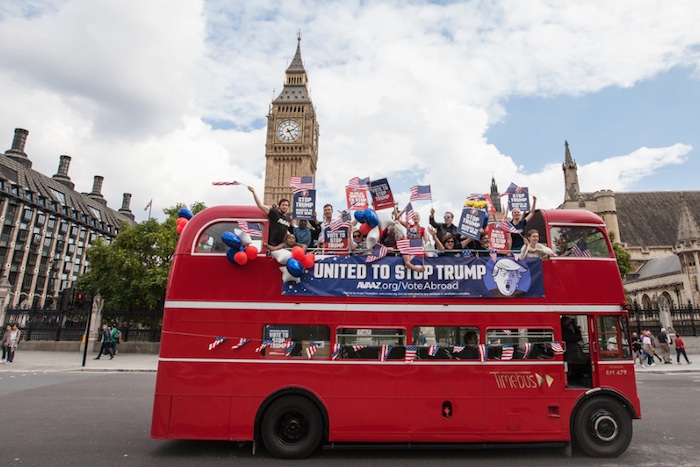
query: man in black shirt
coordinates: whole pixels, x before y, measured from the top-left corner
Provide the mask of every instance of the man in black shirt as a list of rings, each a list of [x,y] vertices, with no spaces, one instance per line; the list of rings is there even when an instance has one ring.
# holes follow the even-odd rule
[[[461,240],[457,225],[453,224],[454,217],[451,212],[446,212],[444,216],[444,223],[436,223],[434,216],[435,210],[431,208],[430,213],[429,221],[430,225],[437,229],[437,235],[438,239],[442,242],[444,236],[448,233],[452,235],[456,240],[458,244]]]
[[[290,202],[284,198],[279,200],[278,206],[273,205],[269,206],[262,204],[256,194],[253,187],[249,185],[248,189],[253,194],[256,205],[266,214],[270,222],[269,234],[267,243],[271,246],[276,246],[283,243],[288,232],[293,233],[291,221],[289,214]]]

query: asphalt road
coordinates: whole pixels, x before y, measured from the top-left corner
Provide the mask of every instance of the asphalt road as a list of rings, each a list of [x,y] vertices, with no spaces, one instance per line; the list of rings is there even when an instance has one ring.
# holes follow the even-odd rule
[[[200,465],[267,465],[284,462],[272,458],[262,449],[253,457],[250,444],[240,446],[231,442],[154,440],[149,437],[153,391],[155,383],[155,373],[0,373],[0,466],[129,465],[157,466]],[[324,450],[301,462],[309,466],[346,465],[361,466],[390,465],[413,466],[436,465],[445,466],[462,465],[496,466],[517,462],[519,466],[561,465],[652,466],[700,466],[700,424],[698,413],[700,406],[700,372],[676,374],[645,374],[638,377],[644,419],[633,422],[635,431],[631,447],[618,459],[593,459],[577,453],[568,460],[561,449],[552,448],[510,449],[431,449],[427,450],[391,449],[360,449]]]

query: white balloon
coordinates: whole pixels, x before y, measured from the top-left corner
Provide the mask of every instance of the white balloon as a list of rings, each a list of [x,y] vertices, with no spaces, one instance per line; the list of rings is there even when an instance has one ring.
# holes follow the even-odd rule
[[[387,228],[390,225],[394,223],[392,216],[393,211],[389,210],[383,210],[377,212],[378,219],[378,223],[379,227],[383,230]]]
[[[252,239],[250,235],[246,233],[239,229],[234,229],[234,233],[239,237],[242,246],[247,246],[251,244],[252,243]]]
[[[282,272],[282,276],[283,282],[294,282],[299,283],[301,278],[295,277],[288,271],[286,267],[279,267],[280,271]]]
[[[281,250],[272,251],[271,254],[280,264],[285,265],[287,262],[292,256],[291,251],[284,249],[279,249]]]
[[[429,257],[437,257],[438,255],[436,251],[435,246],[431,243],[429,243],[425,245],[426,256]]]
[[[376,226],[370,230],[366,237],[366,240],[367,248],[371,250],[378,242],[380,237],[380,230],[379,226]]]

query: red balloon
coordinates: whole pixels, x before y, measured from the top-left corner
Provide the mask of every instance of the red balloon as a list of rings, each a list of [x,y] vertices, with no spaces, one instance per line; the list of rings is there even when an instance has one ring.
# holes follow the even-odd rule
[[[182,223],[184,224],[178,224],[176,228],[177,233],[180,234],[181,234],[185,227],[186,223]]]
[[[313,267],[315,260],[315,255],[312,253],[307,253],[301,260],[301,262],[304,268],[309,269]]]
[[[234,256],[234,260],[237,264],[241,265],[245,265],[248,261],[248,257],[245,251],[238,251]]]
[[[176,222],[178,226],[183,225],[183,226],[187,224],[188,220],[189,219],[183,218],[178,218]]]
[[[249,245],[245,247],[245,253],[248,259],[248,260],[252,260],[256,259],[258,254],[258,250],[256,246],[253,245]]]
[[[359,229],[360,231],[363,235],[367,235],[372,229],[372,228],[369,224],[365,223],[362,223]]]
[[[303,248],[299,246],[296,246],[291,249],[292,257],[298,260],[301,260],[304,256],[304,252]]]

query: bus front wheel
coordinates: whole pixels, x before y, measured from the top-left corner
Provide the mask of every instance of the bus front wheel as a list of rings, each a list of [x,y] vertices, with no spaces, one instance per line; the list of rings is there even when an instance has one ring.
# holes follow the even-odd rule
[[[271,455],[280,458],[295,459],[304,458],[311,454],[320,444],[323,430],[323,420],[320,412],[313,402],[303,396],[286,396],[272,403],[265,413],[262,420],[261,437],[266,448]]]
[[[578,445],[584,452],[593,457],[616,457],[622,454],[629,446],[632,436],[632,422],[630,414],[620,403],[612,399],[600,397],[591,399],[583,403],[577,413],[574,426],[574,434]]]

